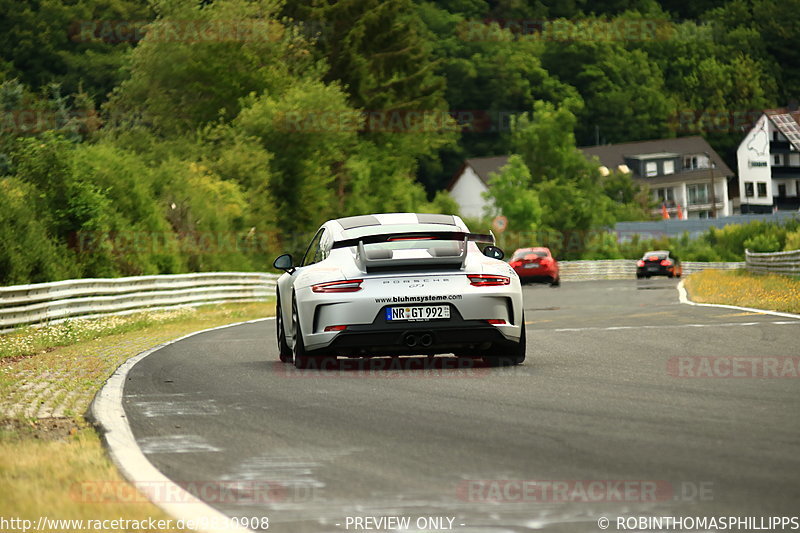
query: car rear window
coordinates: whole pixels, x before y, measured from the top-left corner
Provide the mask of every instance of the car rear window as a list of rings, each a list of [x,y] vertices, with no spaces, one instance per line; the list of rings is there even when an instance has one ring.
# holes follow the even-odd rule
[[[668,258],[669,253],[659,252],[649,252],[645,254],[644,253],[643,259],[646,260],[650,260],[651,257],[655,257],[659,260],[662,260]]]
[[[522,259],[528,256],[534,255],[541,258],[547,257],[547,253],[544,251],[538,251],[526,250],[515,253],[512,257],[512,260]]]

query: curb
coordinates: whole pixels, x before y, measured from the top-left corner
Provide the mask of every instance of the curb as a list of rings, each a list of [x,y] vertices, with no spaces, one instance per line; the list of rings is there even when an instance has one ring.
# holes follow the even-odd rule
[[[191,521],[198,526],[196,530],[205,533],[254,533],[250,530],[231,522],[231,518],[218,511],[174,483],[157,469],[146,457],[137,444],[127,420],[122,401],[124,385],[130,371],[139,361],[165,347],[190,337],[206,332],[275,319],[275,317],[267,317],[200,330],[166,342],[140,353],[121,364],[96,395],[86,416],[100,431],[113,461],[125,478],[147,497],[150,501],[177,520]],[[173,494],[178,496],[179,503],[154,501],[154,485],[165,487]]]
[[[699,303],[693,302],[689,300],[687,292],[684,285],[684,280],[681,280],[677,287],[680,303],[689,305],[710,307],[731,309],[770,315],[800,320],[800,315],[789,313],[745,307],[721,304]]]

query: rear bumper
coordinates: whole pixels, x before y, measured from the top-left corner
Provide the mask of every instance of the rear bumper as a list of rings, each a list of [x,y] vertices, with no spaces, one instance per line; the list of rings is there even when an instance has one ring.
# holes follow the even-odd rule
[[[665,266],[660,266],[656,269],[651,269],[647,267],[637,267],[637,276],[667,276],[674,273],[674,266],[667,267]]]
[[[542,268],[524,268],[518,267],[514,269],[522,282],[536,281],[541,282],[554,282],[558,277],[558,271],[554,269]]]
[[[511,349],[517,345],[521,329],[520,325],[493,325],[481,320],[463,320],[456,309],[451,310],[451,319],[444,321],[408,322],[393,323],[385,321],[383,309],[371,324],[354,325],[336,335],[326,347],[313,350],[314,355],[361,356],[414,355],[426,355],[459,352],[467,352],[494,349]]]

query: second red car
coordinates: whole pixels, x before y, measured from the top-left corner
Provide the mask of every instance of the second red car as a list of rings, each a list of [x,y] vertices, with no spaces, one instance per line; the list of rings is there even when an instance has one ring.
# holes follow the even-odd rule
[[[539,282],[548,283],[555,287],[560,285],[559,267],[557,262],[550,252],[549,248],[543,247],[533,247],[531,248],[522,248],[515,251],[511,258],[509,265],[513,268],[520,278],[521,282]]]

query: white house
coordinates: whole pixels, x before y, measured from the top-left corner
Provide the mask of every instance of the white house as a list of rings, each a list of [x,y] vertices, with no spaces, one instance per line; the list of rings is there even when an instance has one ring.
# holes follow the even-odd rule
[[[483,196],[487,191],[491,173],[497,173],[508,161],[508,156],[499,156],[497,157],[471,158],[466,160],[449,184],[447,189],[459,206],[461,216],[473,218],[479,218],[485,215],[485,210],[490,202]]]
[[[738,179],[740,197],[735,207],[741,214],[754,213],[770,213],[776,210],[797,210],[800,206],[800,110],[781,109],[765,110],[742,141],[737,150]]]

